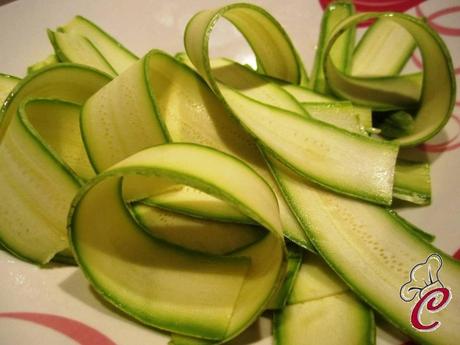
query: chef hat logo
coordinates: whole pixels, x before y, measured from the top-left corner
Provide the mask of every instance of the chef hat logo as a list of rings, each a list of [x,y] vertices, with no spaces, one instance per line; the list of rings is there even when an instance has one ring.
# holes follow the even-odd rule
[[[406,302],[409,302],[415,299],[416,297],[421,298],[427,292],[436,288],[443,287],[438,275],[442,265],[442,258],[437,254],[431,254],[426,260],[426,261],[413,267],[410,274],[410,280],[401,287],[400,294],[401,298]]]

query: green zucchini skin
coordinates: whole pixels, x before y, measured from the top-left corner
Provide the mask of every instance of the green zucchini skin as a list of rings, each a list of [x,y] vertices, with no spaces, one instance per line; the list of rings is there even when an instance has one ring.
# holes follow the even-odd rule
[[[405,14],[397,13],[364,13],[352,16],[336,27],[325,49],[324,62],[324,72],[329,86],[335,94],[350,97],[354,102],[362,100],[364,105],[369,105],[376,100],[375,105],[379,106],[386,102],[392,102],[399,97],[402,103],[411,101],[415,93],[417,82],[417,78],[409,75],[399,77],[384,77],[383,81],[390,84],[403,82],[402,88],[404,93],[400,94],[397,89],[387,92],[382,90],[378,91],[380,82],[378,79],[364,81],[372,87],[363,86],[358,79],[354,79],[343,74],[335,67],[329,53],[336,39],[341,35],[342,31],[364,20],[379,18],[392,21],[400,25],[410,33],[421,52],[424,61],[423,80],[420,99],[415,117],[414,129],[412,133],[394,140],[398,145],[406,147],[414,146],[427,140],[437,134],[450,118],[455,103],[456,85],[454,71],[450,54],[445,44],[436,32],[423,21]]]
[[[443,326],[431,333],[416,331],[410,323],[411,304],[403,301],[399,294],[402,285],[409,280],[409,273],[414,266],[424,261],[431,254],[436,253],[443,259],[443,283],[454,291],[460,288],[460,263],[429,243],[416,232],[386,209],[347,198],[319,189],[295,176],[277,162],[271,160],[271,164],[276,165],[277,178],[290,205],[307,232],[315,247],[329,265],[350,287],[363,300],[390,322],[412,338],[422,344],[451,344],[460,341],[457,330],[460,323],[460,316],[457,312],[460,307],[460,302],[453,300],[443,312],[433,314],[433,318],[441,321]]]

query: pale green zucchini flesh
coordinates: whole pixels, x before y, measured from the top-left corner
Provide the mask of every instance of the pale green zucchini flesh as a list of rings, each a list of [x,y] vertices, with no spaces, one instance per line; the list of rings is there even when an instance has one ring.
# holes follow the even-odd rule
[[[275,314],[273,327],[274,332],[275,345],[304,345],[315,344],[324,345],[361,344],[366,345],[375,344],[375,325],[372,310],[361,302],[350,292],[343,293],[319,299],[288,306],[280,312]]]
[[[247,224],[253,224],[252,220],[243,214],[237,209],[219,199],[209,195],[191,187],[182,185],[178,185],[167,189],[163,192],[153,194],[141,201],[144,205],[150,205],[154,206],[177,213],[193,217],[218,221],[225,222],[231,222]]]
[[[331,103],[339,101],[335,97],[323,95],[312,90],[304,87],[292,84],[282,84],[281,87],[290,94],[301,103]]]
[[[265,231],[255,226],[229,223],[225,223],[189,217],[139,203],[132,205],[132,211],[136,219],[143,227],[147,232],[155,237],[165,241],[194,251],[219,255],[229,254],[244,247],[246,247],[258,241],[265,235]]]
[[[292,174],[278,162],[270,161],[277,166],[276,171],[278,179],[293,210],[305,228],[310,238],[318,251],[339,276],[366,302],[393,324],[398,327],[415,340],[423,343],[450,344],[459,342],[458,326],[460,322],[460,301],[453,299],[448,307],[430,317],[425,315],[425,323],[435,318],[444,325],[432,333],[416,331],[410,324],[412,305],[403,301],[399,294],[402,285],[410,280],[409,273],[416,264],[424,262],[429,255],[436,253],[443,259],[443,283],[454,291],[460,288],[460,263],[427,242],[404,222],[386,209],[319,189]]]
[[[331,124],[335,126],[354,133],[367,134],[367,133],[359,117],[359,113],[351,103],[347,102],[337,102],[333,103],[303,103],[302,105],[304,108],[314,119]]]
[[[115,71],[118,75],[139,59],[136,56],[115,39],[88,19],[81,16],[76,16],[74,19],[65,25],[58,28],[58,31],[82,36],[88,39],[101,54],[104,58]]]
[[[35,98],[27,101],[27,120],[40,137],[43,145],[47,145],[49,151],[53,150],[55,156],[60,157],[79,179],[84,180],[88,180],[96,175],[88,159],[80,133],[80,124],[79,124],[81,105],[71,102],[55,99],[39,98]]]
[[[47,151],[19,118],[15,117],[10,124],[7,135],[3,140],[0,147],[0,193],[4,201],[0,204],[0,240],[3,246],[16,255],[29,261],[43,264],[51,260],[55,254],[68,247],[66,232],[66,220],[69,206],[80,185],[76,179],[57,161]]]
[[[393,21],[382,18],[375,21],[368,30],[365,31],[364,35],[359,42],[353,53],[352,64],[350,74],[354,76],[376,77],[396,75],[400,73],[414,51],[416,46],[413,38],[405,29]]]
[[[304,257],[298,273],[295,280],[291,293],[288,300],[288,304],[296,304],[318,299],[339,294],[348,291],[348,287],[324,261],[319,255],[306,254]]]

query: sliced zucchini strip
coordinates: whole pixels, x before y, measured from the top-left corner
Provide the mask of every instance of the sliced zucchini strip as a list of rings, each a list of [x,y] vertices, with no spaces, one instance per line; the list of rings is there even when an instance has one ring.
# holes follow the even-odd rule
[[[54,32],[48,29],[48,36],[50,41],[53,46],[56,55],[61,62],[69,62],[87,65],[102,71],[112,76],[117,74],[104,57],[91,42],[90,40],[82,36],[76,34],[70,33]]]
[[[250,224],[254,223],[251,219],[243,214],[237,209],[219,199],[209,195],[191,187],[182,185],[178,185],[170,188],[160,193],[156,193],[141,201],[144,205],[154,206],[166,210],[193,217],[224,222],[233,222],[246,224]]]
[[[194,218],[170,212],[154,207],[137,203],[133,205],[132,210],[137,220],[147,231],[155,237],[165,241],[191,250],[218,255],[225,255],[252,244],[261,239],[266,231],[255,226],[218,222]]]
[[[423,262],[433,253],[437,253],[443,260],[442,273],[443,283],[453,291],[460,289],[460,263],[430,244],[391,211],[380,207],[318,189],[311,184],[294,175],[279,163],[272,160],[277,166],[278,180],[292,208],[304,226],[310,238],[318,251],[332,268],[360,297],[388,320],[414,339],[422,343],[445,344],[458,343],[460,339],[457,330],[460,323],[460,301],[454,298],[445,309],[438,313],[423,316],[425,322],[435,319],[442,323],[442,327],[431,333],[417,331],[410,325],[412,304],[404,302],[399,295],[400,288],[409,278],[411,270],[417,264]]]
[[[182,334],[217,340],[233,337],[249,325],[262,311],[273,293],[277,290],[285,271],[285,252],[276,198],[268,185],[249,167],[235,158],[210,148],[192,144],[166,144],[143,150],[118,163],[96,177],[83,187],[73,202],[68,224],[72,246],[78,262],[91,282],[103,296],[126,312],[145,323],[157,327]],[[171,184],[183,183],[225,200],[270,231],[260,241],[229,256],[216,256],[183,249],[155,238],[154,234],[147,235],[131,217],[122,195],[130,188],[129,183],[138,183],[128,177],[140,175],[151,177],[153,183],[166,178]]]
[[[59,32],[74,34],[82,36],[88,39],[100,53],[117,74],[121,73],[138,60],[137,56],[126,48],[119,42],[88,19],[81,16],[76,16],[67,24],[58,28]]]
[[[2,244],[16,255],[33,262],[42,264],[46,263],[57,253],[68,247],[65,231],[66,220],[71,201],[81,184],[81,180],[69,166],[72,162],[64,162],[70,158],[64,152],[72,149],[72,140],[77,138],[76,151],[81,150],[78,141],[78,111],[73,113],[74,121],[69,124],[73,132],[63,133],[59,121],[50,121],[51,128],[47,128],[48,133],[54,131],[52,138],[45,133],[40,125],[41,121],[46,121],[47,114],[42,112],[38,101],[24,101],[39,97],[61,97],[81,104],[90,95],[111,79],[107,75],[87,67],[70,64],[62,64],[49,66],[22,80],[8,97],[3,106],[0,131],[5,135],[0,145],[1,175],[0,181],[1,195],[6,199],[1,203],[0,222],[0,236]],[[70,140],[66,147],[58,148],[54,139],[67,136]],[[67,116],[62,111],[61,116]],[[63,153],[63,157],[58,156]]]
[[[334,103],[304,103],[302,104],[304,108],[313,118],[323,122],[325,122],[353,133],[366,134],[367,133],[360,119],[359,113],[350,102],[336,102]]]
[[[416,46],[415,42],[411,35],[401,26],[395,22],[384,18],[380,18],[373,23],[370,28],[366,31],[353,52],[352,65],[350,73],[354,76],[375,77],[398,75],[404,67],[414,51]]]
[[[431,188],[430,169],[429,164],[413,162],[401,159],[397,159],[395,167],[393,189],[393,197],[417,204],[424,205],[429,204],[431,200]],[[371,116],[369,108],[356,107],[346,102],[340,103],[332,103],[328,104],[322,103],[304,103],[303,105],[312,117],[319,120],[333,125],[351,132],[367,135],[362,124],[364,122],[359,118]]]
[[[335,27],[341,22],[355,13],[354,4],[350,1],[335,1],[330,3],[324,11],[321,23],[319,40],[317,46],[309,87],[315,91],[324,94],[330,93],[324,77],[323,64],[325,50],[324,49]],[[330,51],[331,58],[339,70],[347,73],[351,65],[351,61],[355,39],[355,28],[351,27],[339,38],[334,46]]]
[[[324,62],[324,71],[329,87],[337,94],[348,97],[353,101],[362,100],[365,105],[376,102],[375,106],[382,102],[390,104],[399,98],[401,101],[408,100],[409,102],[407,91],[411,90],[410,83],[416,83],[416,79],[405,76],[401,77],[394,77],[393,80],[406,78],[401,89],[396,84],[394,89],[389,91],[379,90],[382,81],[391,86],[395,81],[388,83],[391,77],[366,81],[367,85],[362,85],[361,80],[344,75],[334,64],[329,53],[342,31],[352,27],[362,21],[375,18],[383,18],[399,25],[409,32],[420,50],[423,60],[423,82],[420,99],[417,105],[417,111],[415,118],[414,131],[410,134],[394,140],[402,146],[413,146],[425,141],[432,137],[441,130],[450,117],[455,102],[456,86],[452,60],[447,48],[438,34],[423,21],[407,15],[399,13],[384,14],[380,13],[356,14],[344,21],[336,27],[325,49]],[[405,92],[399,95],[400,91]]]
[[[348,291],[348,287],[324,261],[319,255],[306,254],[304,257],[288,300],[288,304],[296,304],[318,299],[339,294]]]
[[[317,344],[326,345],[361,344],[366,345],[371,344],[375,344],[375,326],[374,317],[371,309],[358,300],[351,292],[347,292],[340,294],[298,304],[288,306],[280,312],[276,313],[274,319],[274,336],[276,345],[302,345]]]
[[[268,106],[250,99],[227,87],[220,88],[232,110],[246,128],[250,132],[260,141],[266,150],[298,173],[323,186],[338,192],[385,205],[390,205],[392,200],[393,174],[398,149],[395,145],[379,140],[348,132],[344,130],[317,120],[305,118],[284,110]],[[355,169],[355,164],[359,161],[363,162],[359,169]]]
[[[267,12],[258,6],[242,3],[238,3],[212,10],[207,10],[197,13],[188,23],[185,31],[184,42],[187,54],[199,73],[211,86],[214,91],[218,90],[215,80],[211,78],[211,64],[207,57],[209,53],[208,41],[215,23],[222,17],[228,20],[239,30],[246,39],[254,52],[258,63],[258,70],[270,76],[296,84],[300,83],[303,71],[302,63],[287,34],[278,22]]]

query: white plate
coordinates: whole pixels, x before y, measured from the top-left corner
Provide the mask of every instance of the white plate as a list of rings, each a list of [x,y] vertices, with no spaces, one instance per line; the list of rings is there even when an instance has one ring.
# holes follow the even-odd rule
[[[0,344],[75,344],[79,342],[83,344],[166,344],[169,339],[166,335],[145,327],[116,311],[96,295],[77,268],[69,267],[40,268],[23,262],[0,250],[0,314]],[[52,51],[45,32],[45,28],[54,28],[69,21],[77,13],[89,18],[113,35],[140,56],[152,48],[158,48],[173,53],[183,50],[182,36],[185,25],[189,18],[200,9],[216,7],[229,2],[218,0],[181,1],[141,0],[130,1],[56,0],[25,0],[11,3],[0,7],[0,72],[22,76],[27,66],[45,57]],[[413,149],[412,154],[427,158],[432,164],[433,204],[428,207],[406,207],[399,212],[422,228],[436,234],[436,245],[451,255],[460,248],[460,220],[458,208],[460,204],[460,181],[457,174],[460,169],[460,104],[457,104],[454,116],[443,131],[431,141],[427,152],[419,148]],[[281,22],[296,45],[307,67],[311,69],[322,10],[319,0],[298,0],[286,2],[271,0],[267,1],[250,1],[266,8]],[[419,6],[419,10],[441,28],[441,33],[452,53],[454,62],[460,61],[460,45],[458,24],[460,17],[458,1],[428,1]],[[213,36],[214,51],[222,55],[230,55],[244,62],[252,62],[252,57],[243,41],[231,27],[223,25]],[[244,334],[238,344],[270,344],[270,322],[265,318]],[[401,344],[402,339],[387,332],[379,331],[378,344]],[[4,316],[8,312],[25,312],[17,317],[30,317],[34,322]],[[66,319],[40,316],[43,313],[52,314]],[[447,13],[435,15],[440,9],[451,8]],[[71,320],[77,321],[92,328],[87,329]],[[455,66],[458,77],[460,68]],[[95,339],[104,335],[108,338]],[[44,328],[40,323],[49,325]]]

